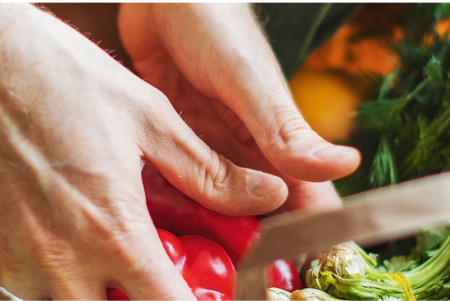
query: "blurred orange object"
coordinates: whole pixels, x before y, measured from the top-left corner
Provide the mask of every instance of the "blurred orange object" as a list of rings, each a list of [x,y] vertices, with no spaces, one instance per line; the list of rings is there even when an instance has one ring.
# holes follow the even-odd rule
[[[401,37],[402,33],[400,28],[392,28],[392,37],[376,37],[354,38],[359,32],[359,28],[352,24],[346,24],[327,43],[313,52],[305,62],[303,68],[308,69],[321,70],[330,69],[337,70],[335,69],[343,70],[356,75],[371,74],[369,73],[387,74],[398,66],[398,58],[394,52],[389,49],[389,42],[397,40]]]
[[[388,48],[389,43],[399,40],[403,34],[398,21],[403,17],[407,6],[403,4],[365,4],[354,17],[341,27],[339,31],[326,43],[314,51],[307,59],[302,67],[291,79],[289,83],[295,101],[305,119],[317,133],[327,140],[334,142],[346,141],[354,126],[353,117],[355,116],[357,107],[365,98],[365,90],[369,83],[367,74],[379,74],[386,75],[399,65],[399,60],[395,53]]]
[[[293,96],[300,111],[307,122],[320,136],[329,141],[335,142],[345,140],[348,136],[353,127],[353,119],[357,105],[362,101],[362,96],[361,85],[357,83],[356,79],[351,80],[341,75],[325,71],[303,70],[299,70],[292,78],[289,82]]]

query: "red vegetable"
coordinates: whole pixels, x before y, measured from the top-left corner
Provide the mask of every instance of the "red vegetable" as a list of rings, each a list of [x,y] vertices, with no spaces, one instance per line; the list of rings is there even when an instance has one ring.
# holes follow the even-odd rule
[[[236,275],[233,264],[225,251],[216,243],[209,239],[196,235],[189,235],[178,238],[174,235],[167,231],[162,230],[158,230],[161,239],[166,251],[192,290],[197,299],[202,300],[232,300],[234,296],[235,279]],[[184,246],[184,250],[180,249]]]
[[[222,247],[209,239],[196,235],[191,235],[183,236],[179,238],[167,231],[158,229],[159,236],[168,255],[193,292],[198,300],[232,300],[234,296],[235,280],[236,275],[234,267],[229,257]],[[123,292],[116,288],[108,288],[108,300],[129,300]]]
[[[296,290],[302,289],[302,284],[298,273],[293,263],[288,260],[280,259],[275,261],[269,265],[266,271],[269,280],[268,287],[274,287],[286,290],[287,291],[292,292]]]
[[[259,234],[260,219],[254,216],[238,217],[227,216],[207,209],[183,194],[169,183],[163,176],[150,167],[146,166],[143,170],[142,175],[147,201],[147,205],[149,212],[156,227],[167,230],[178,236],[187,235],[199,235],[210,239],[221,245],[228,254],[235,265],[237,264]],[[301,288],[301,281],[293,263],[287,260],[276,260],[268,269],[269,277],[269,286],[276,287],[290,291]]]
[[[223,247],[230,257],[235,265],[236,264],[258,235],[259,219],[253,216],[241,217],[228,216],[215,212],[204,207],[183,194],[174,187],[159,174],[150,167],[145,166],[142,173],[143,182],[146,194],[148,210],[156,227],[161,229],[165,229],[178,236],[187,235],[200,235],[214,241]]]
[[[124,292],[117,288],[108,288],[107,291],[107,300],[130,300],[129,298]]]

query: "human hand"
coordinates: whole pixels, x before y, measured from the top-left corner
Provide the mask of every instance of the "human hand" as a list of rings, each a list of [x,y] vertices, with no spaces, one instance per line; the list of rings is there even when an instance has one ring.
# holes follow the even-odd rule
[[[289,196],[286,204],[289,209],[324,210],[339,207],[341,203],[329,180],[344,176],[356,170],[360,160],[359,154],[355,149],[330,144],[314,133],[303,119],[295,106],[285,80],[282,75],[275,58],[247,4],[185,4],[122,4],[119,16],[119,28],[122,40],[133,61],[137,72],[147,81],[165,93],[181,116],[194,131],[215,150],[238,165],[268,172],[282,177],[289,187]],[[237,199],[233,204],[239,204],[241,200]]]
[[[208,207],[227,214],[257,214],[277,208],[286,197],[287,189],[282,181],[274,176],[257,173],[236,166],[213,151],[187,127],[163,94],[131,73],[83,36],[57,19],[27,4],[1,4],[0,10],[0,159],[0,285],[22,299],[106,299],[106,286],[119,287],[133,299],[194,299],[193,295],[165,253],[147,211],[140,172],[145,163],[153,165],[179,189]],[[252,187],[271,182],[270,195],[252,193]],[[230,200],[243,200],[230,206]]]

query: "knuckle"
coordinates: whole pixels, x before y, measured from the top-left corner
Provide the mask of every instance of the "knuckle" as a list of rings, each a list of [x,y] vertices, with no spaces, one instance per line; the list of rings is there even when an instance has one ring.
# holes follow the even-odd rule
[[[144,141],[148,140],[148,137],[153,137],[154,141],[159,140],[164,140],[172,134],[170,132],[173,125],[173,117],[176,117],[176,112],[169,99],[163,92],[153,87],[148,87],[147,92],[141,95],[138,99],[138,104],[135,108],[134,115],[140,126],[139,130],[142,135],[141,139]]]
[[[170,104],[170,101],[166,94],[165,94],[160,90],[155,87],[151,86],[149,87],[152,99],[156,99],[154,100],[162,104]]]
[[[151,85],[145,84],[145,86],[143,90],[145,92],[141,95],[140,100],[140,102],[150,103],[155,104],[153,103],[162,104],[168,104],[170,103],[169,99],[166,94],[165,95],[162,91],[155,87]],[[151,101],[148,100],[150,99]]]
[[[209,160],[205,160],[201,168],[203,172],[203,176],[199,184],[200,186],[195,196],[197,200],[209,198],[216,192],[225,191],[227,184],[227,179],[229,179],[231,175],[230,174],[232,169],[231,162],[221,155],[212,150],[211,149],[212,154]]]
[[[294,141],[296,142],[300,139],[306,138],[314,133],[306,122],[300,116],[297,111],[288,110],[288,111],[278,114],[269,125],[267,135],[266,153],[271,157],[279,156],[285,150],[287,150]]]
[[[56,238],[47,238],[35,243],[31,253],[33,258],[40,266],[46,270],[54,270],[65,269],[69,268],[74,264],[75,258],[75,254],[69,242]]]
[[[148,116],[157,117],[161,110],[166,108],[170,106],[170,102],[167,96],[161,91],[155,87],[144,82],[142,82],[137,85],[137,89],[125,98],[131,101],[135,105],[129,106],[128,102],[123,103],[127,109],[132,108],[132,112],[139,117],[143,115]]]

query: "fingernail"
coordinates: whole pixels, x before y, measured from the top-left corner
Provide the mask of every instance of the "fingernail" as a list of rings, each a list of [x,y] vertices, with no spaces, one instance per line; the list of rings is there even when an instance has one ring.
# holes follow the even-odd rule
[[[272,175],[265,173],[257,171],[252,170],[248,170],[248,176],[247,174],[248,184],[248,190],[254,195],[259,197],[263,197],[268,195],[281,189],[285,185],[282,179]]]
[[[354,152],[354,149],[353,149],[349,147],[329,144],[323,147],[319,147],[318,149],[314,150],[312,154],[317,157],[321,159],[326,159],[335,158],[339,157],[346,156]]]

